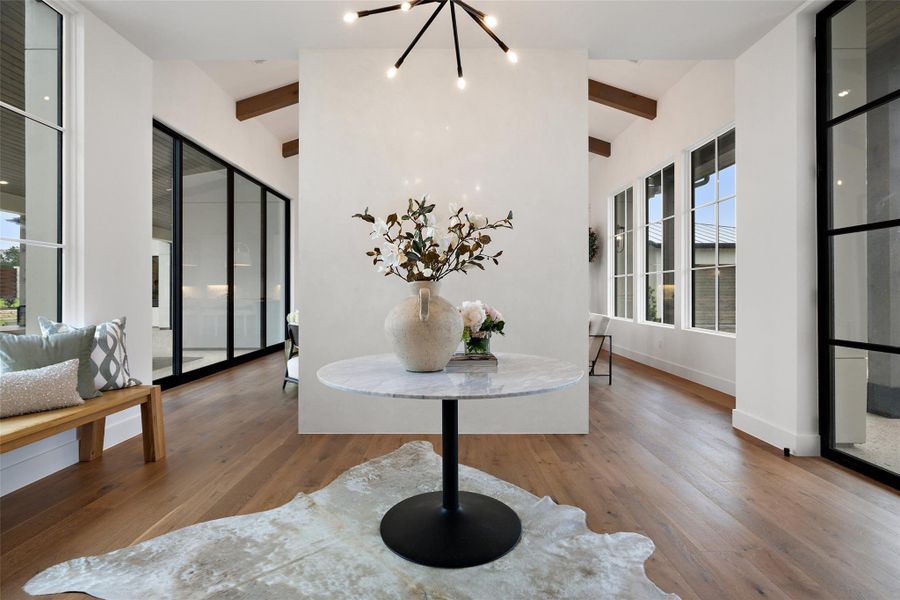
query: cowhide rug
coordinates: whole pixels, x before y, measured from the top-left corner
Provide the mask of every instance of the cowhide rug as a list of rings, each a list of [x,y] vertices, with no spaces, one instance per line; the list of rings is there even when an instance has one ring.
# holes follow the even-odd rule
[[[486,565],[466,569],[448,570],[419,566],[394,555],[380,540],[379,524],[383,514],[397,502],[415,494],[440,489],[441,460],[427,442],[411,442],[389,454],[349,469],[325,488],[311,494],[300,494],[279,509],[199,523],[105,555],[79,558],[53,566],[31,579],[23,589],[33,595],[78,591],[109,600],[168,599],[428,599],[506,600],[543,598],[600,599],[642,599],[677,598],[661,591],[644,573],[644,562],[655,549],[651,539],[636,533],[597,534],[587,529],[582,509],[557,505],[547,497],[539,498],[518,487],[473,468],[460,465],[460,488],[496,497],[511,506],[522,519],[523,534],[519,545],[507,555]]]

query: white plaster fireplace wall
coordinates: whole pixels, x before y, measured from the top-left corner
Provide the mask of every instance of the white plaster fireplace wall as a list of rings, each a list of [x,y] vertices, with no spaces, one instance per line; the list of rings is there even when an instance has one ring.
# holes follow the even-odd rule
[[[497,49],[465,50],[463,56],[468,89],[457,90],[453,51],[416,49],[393,81],[384,75],[401,50],[313,50],[300,52],[300,180],[297,264],[302,347],[299,398],[300,432],[439,432],[441,403],[356,396],[326,388],[316,380],[316,371],[328,362],[353,356],[390,351],[382,329],[385,314],[408,293],[404,281],[376,274],[364,253],[375,244],[368,237],[370,226],[349,216],[367,207],[378,216],[405,209],[407,198],[429,192],[444,220],[450,200],[497,219],[513,210],[515,230],[496,232],[495,247],[504,251],[499,268],[444,279],[442,295],[453,303],[478,298],[501,309],[508,323],[507,335],[496,340],[494,350],[548,355],[583,365],[587,352],[588,272],[586,237],[588,223],[587,54],[580,51],[521,51],[519,64],[511,66]],[[463,403],[459,412],[462,432],[587,432],[588,423],[587,381],[551,395]]]

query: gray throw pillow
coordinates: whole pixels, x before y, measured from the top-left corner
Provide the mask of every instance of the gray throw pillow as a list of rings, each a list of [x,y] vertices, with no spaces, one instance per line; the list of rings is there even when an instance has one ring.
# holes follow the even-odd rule
[[[77,390],[79,359],[72,359],[61,363],[43,367],[0,374],[0,418],[32,413],[79,405],[84,403]]]
[[[100,393],[95,386],[91,358],[95,327],[91,326],[86,328],[45,338],[37,335],[17,335],[0,333],[0,374],[44,367],[73,359],[79,359],[78,392],[83,399],[98,397]]]
[[[91,357],[95,386],[102,391],[107,391],[140,385],[140,381],[131,377],[128,361],[125,340],[125,329],[126,317],[119,318],[96,325]],[[44,337],[78,330],[79,328],[63,323],[52,321],[39,315],[38,322]]]

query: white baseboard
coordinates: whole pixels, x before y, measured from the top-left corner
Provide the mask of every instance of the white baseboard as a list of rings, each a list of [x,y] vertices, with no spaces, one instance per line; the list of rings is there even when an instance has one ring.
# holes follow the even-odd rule
[[[5,495],[78,462],[78,445],[75,430],[70,430],[4,454],[0,456],[0,496]],[[140,408],[136,406],[107,418],[104,443],[104,450],[141,433]]]
[[[735,382],[698,370],[639,352],[618,346],[614,346],[614,354],[618,354],[630,359],[714,389],[733,396],[735,395]]]
[[[816,434],[803,434],[791,432],[769,422],[735,408],[732,412],[732,423],[733,427],[756,438],[780,449],[789,448],[792,455],[803,456],[818,456],[820,452],[820,436]]]

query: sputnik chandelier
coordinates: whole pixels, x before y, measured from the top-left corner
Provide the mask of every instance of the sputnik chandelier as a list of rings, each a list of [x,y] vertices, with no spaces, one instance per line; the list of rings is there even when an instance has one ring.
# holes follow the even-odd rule
[[[511,64],[518,62],[518,55],[508,47],[492,30],[497,24],[497,19],[478,10],[461,0],[413,0],[375,9],[349,12],[344,15],[344,21],[349,24],[354,22],[362,17],[399,10],[403,12],[407,12],[416,7],[437,3],[437,7],[400,57],[387,71],[387,78],[394,78],[406,58],[446,4],[450,5],[453,38],[454,42],[458,77],[457,85],[460,90],[465,89],[466,85],[461,64],[456,15],[456,7],[468,15],[487,33],[506,55]]]

